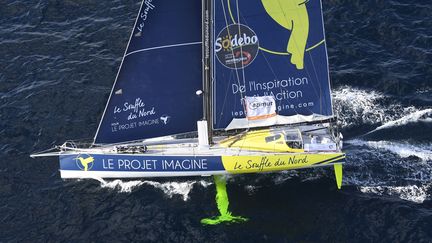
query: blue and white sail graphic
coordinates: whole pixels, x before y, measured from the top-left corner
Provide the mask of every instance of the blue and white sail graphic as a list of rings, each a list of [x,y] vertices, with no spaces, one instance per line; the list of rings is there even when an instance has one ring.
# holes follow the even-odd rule
[[[183,133],[196,130],[196,121],[202,118],[202,100],[195,95],[196,91],[202,89],[201,38],[201,0],[180,1],[162,0],[144,0],[141,7],[124,57],[103,116],[95,137],[95,143],[100,144],[123,142]]]
[[[333,116],[328,67],[328,62],[324,31],[321,0],[215,0],[214,73],[213,100],[214,104],[214,129],[244,127],[294,123],[309,121],[323,120]],[[246,119],[243,98],[252,96],[274,96],[276,102],[278,115],[270,122],[251,122]]]

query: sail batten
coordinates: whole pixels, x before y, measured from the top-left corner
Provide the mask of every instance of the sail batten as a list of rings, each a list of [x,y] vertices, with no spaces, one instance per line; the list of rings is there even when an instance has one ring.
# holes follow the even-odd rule
[[[160,0],[156,1],[144,0],[138,13],[132,33],[102,118],[94,142],[98,144],[111,144],[184,133],[196,130],[196,121],[202,117],[202,100],[194,93],[202,87],[201,75],[202,71],[201,64],[201,0],[180,1]]]
[[[192,45],[200,45],[203,43],[201,42],[191,42],[187,43],[181,43],[168,45],[160,46],[151,47],[138,50],[136,50],[126,54],[125,57],[136,53],[148,51],[160,49],[175,47],[185,46]]]

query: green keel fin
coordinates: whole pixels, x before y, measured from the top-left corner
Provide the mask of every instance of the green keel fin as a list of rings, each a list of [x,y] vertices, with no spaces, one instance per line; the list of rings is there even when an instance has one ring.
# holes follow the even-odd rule
[[[217,205],[220,215],[215,217],[202,219],[200,223],[207,225],[216,225],[222,223],[233,223],[244,222],[249,219],[238,216],[233,216],[228,209],[229,205],[229,201],[228,196],[226,189],[226,180],[224,176],[215,175],[214,180],[216,188],[216,197],[215,197]]]
[[[342,185],[343,174],[342,165],[343,164],[334,164],[334,168],[336,180],[337,185],[338,189],[341,189]]]

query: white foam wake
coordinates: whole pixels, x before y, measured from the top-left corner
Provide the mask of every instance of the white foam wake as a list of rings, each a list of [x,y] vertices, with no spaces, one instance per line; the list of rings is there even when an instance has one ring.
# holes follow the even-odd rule
[[[378,127],[373,131],[375,131],[388,128],[400,126],[419,121],[428,122],[432,122],[432,109],[426,109],[424,110],[419,110],[404,116],[402,118],[392,121],[390,121]]]
[[[389,151],[395,154],[401,158],[407,158],[411,156],[415,156],[421,159],[422,162],[408,163],[407,160],[397,159],[397,157],[379,157],[369,160],[368,164],[362,164],[362,158],[352,158],[360,163],[354,165],[361,169],[356,169],[357,173],[351,173],[351,175],[347,175],[345,182],[359,187],[360,191],[364,193],[371,193],[379,195],[396,196],[404,200],[421,203],[429,197],[428,192],[431,186],[432,158],[432,144],[412,144],[401,142],[379,141],[366,141],[357,139],[346,141],[346,142],[357,146],[366,146],[372,149]],[[375,163],[380,163],[376,168],[380,168],[377,174],[374,173]],[[409,185],[400,186],[395,184],[401,181]],[[377,153],[371,152],[371,156]]]
[[[407,142],[379,141],[367,141],[359,139],[354,139],[345,142],[357,146],[366,146],[374,150],[384,150],[389,151],[402,158],[407,158],[411,156],[415,156],[421,159],[421,163],[408,163],[407,160],[397,159],[397,157],[385,158],[371,151],[370,155],[364,155],[365,151],[359,149],[357,156],[351,159],[355,162],[350,175],[347,175],[344,181],[349,184],[358,186],[362,192],[383,195],[396,196],[404,200],[412,201],[417,203],[421,203],[428,198],[428,191],[431,186],[430,182],[432,167],[432,143],[426,144],[411,144]],[[369,133],[379,130],[402,126],[420,121],[425,122],[432,122],[432,109],[420,109],[413,106],[405,106],[397,102],[395,98],[372,90],[363,90],[345,86],[333,91],[335,108],[342,126],[346,128],[365,124],[378,126]],[[392,184],[403,181],[407,184],[416,183],[413,185],[401,186]],[[385,174],[388,173],[395,173],[397,170],[401,174]],[[350,156],[356,156],[355,152]],[[379,168],[378,172],[374,168]],[[376,166],[375,162],[380,164]]]
[[[423,203],[428,197],[428,191],[431,185],[432,184],[427,184],[420,186],[415,185],[405,186],[361,186],[360,191],[364,193],[371,193],[379,195],[398,196],[399,198],[417,203]]]
[[[390,97],[376,91],[370,90],[363,90],[346,86],[345,86],[333,91],[333,97],[335,108],[340,120],[342,127],[348,127],[361,124],[382,124],[399,119],[407,115],[418,111],[418,109],[412,106],[408,107],[404,107],[400,104],[388,101]]]
[[[376,149],[382,149],[390,151],[398,155],[403,158],[406,158],[411,156],[415,156],[421,159],[425,162],[428,161],[432,161],[432,144],[412,144],[400,142],[382,141],[366,141],[358,139],[354,139],[346,141],[346,143],[355,145],[360,146],[367,146]]]
[[[145,183],[142,181],[130,181],[124,182],[120,180],[108,181],[107,181],[100,179],[102,189],[103,188],[110,188],[116,190],[117,190],[121,193],[130,193],[135,188]]]
[[[170,182],[162,183],[151,181],[145,181],[144,183],[155,187],[156,188],[160,189],[170,198],[171,198],[175,195],[182,195],[184,201],[187,201],[189,198],[189,194],[192,189],[193,189],[194,185],[198,184],[202,186],[206,187],[211,184],[211,183],[203,181],[198,181],[176,182]]]
[[[386,119],[384,109],[384,107],[378,105],[378,100],[382,99],[384,95],[378,92],[373,91],[369,91],[357,89],[346,86],[333,91],[333,99],[335,104],[335,108],[341,120],[343,126],[345,127],[353,125],[357,123],[367,123],[371,124],[381,122]]]
[[[198,181],[174,182],[166,182],[162,183],[153,181],[148,181],[144,180],[144,181],[139,180],[129,181],[123,181],[118,179],[111,181],[106,181],[100,178],[94,178],[100,182],[102,188],[108,188],[116,190],[120,193],[130,193],[136,188],[143,185],[149,185],[161,190],[171,199],[174,195],[181,195],[184,201],[187,201],[189,198],[189,194],[195,185],[199,185],[205,187],[207,187],[213,183],[202,180]]]

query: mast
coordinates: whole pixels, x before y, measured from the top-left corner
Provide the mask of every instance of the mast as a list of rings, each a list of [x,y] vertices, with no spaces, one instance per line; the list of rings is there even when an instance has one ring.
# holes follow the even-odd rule
[[[211,93],[211,44],[212,14],[212,0],[202,0],[202,56],[203,78],[203,120],[207,122],[208,144],[212,144],[213,140],[212,131],[212,116]]]

